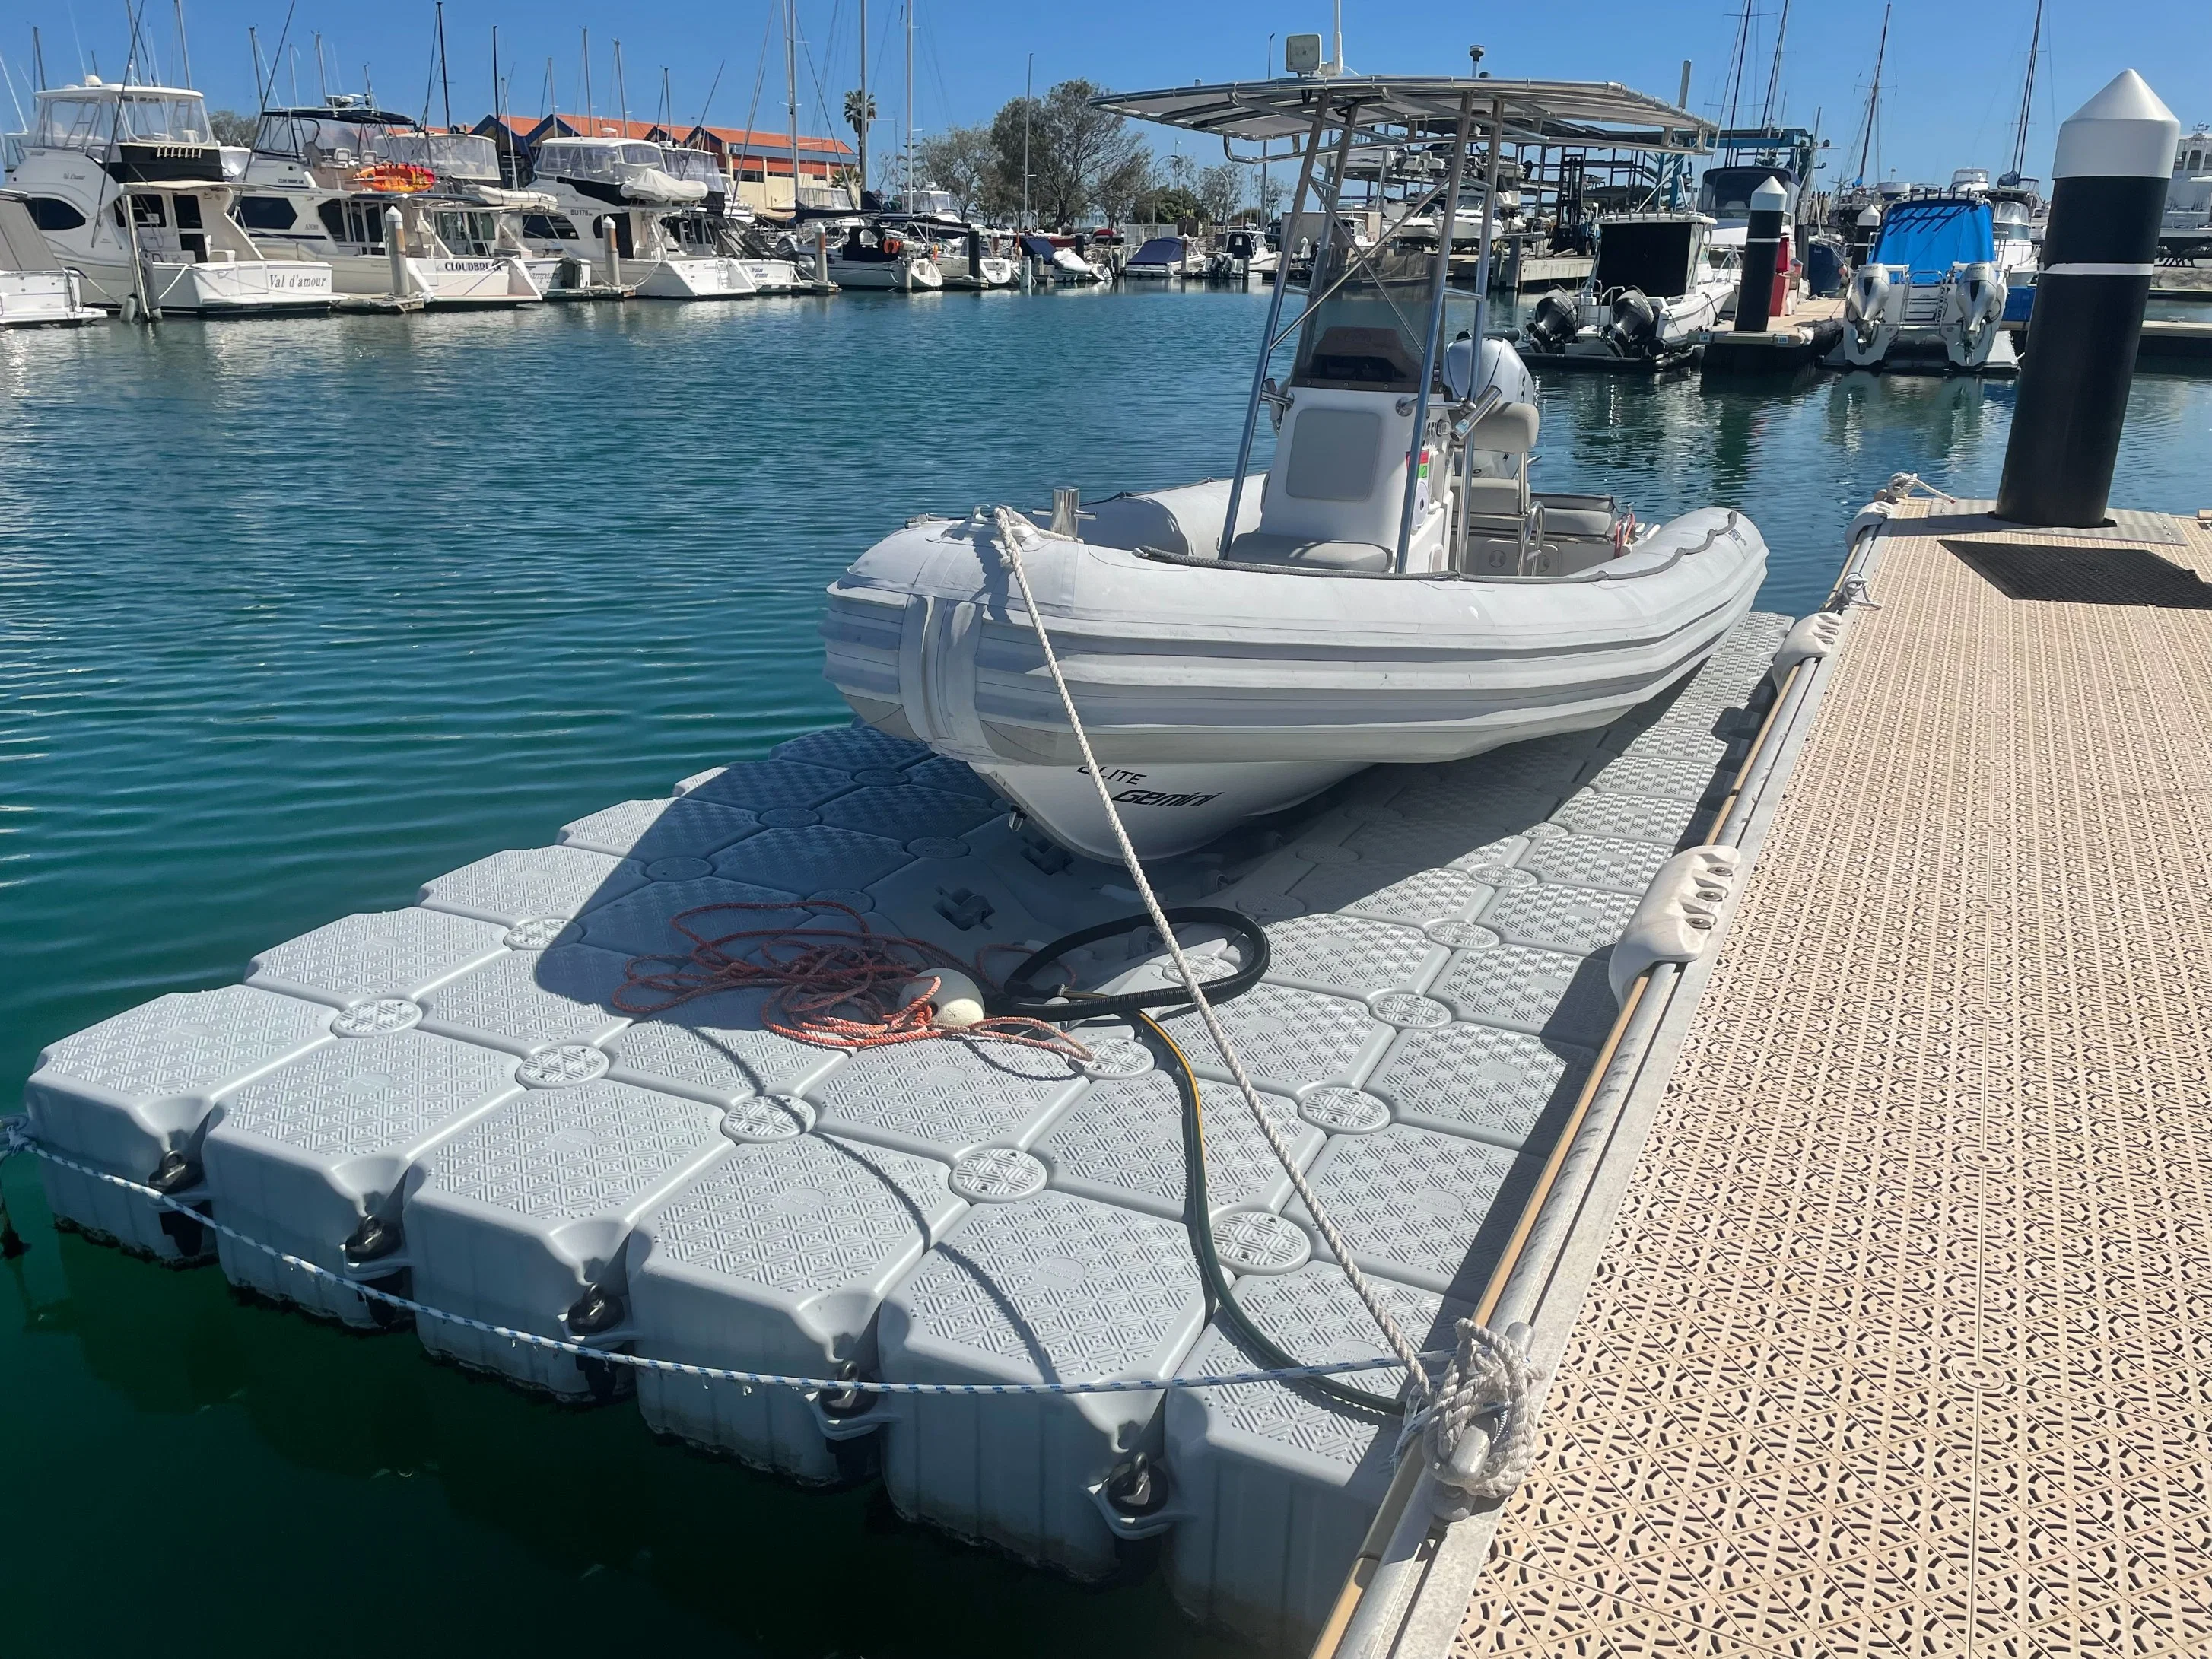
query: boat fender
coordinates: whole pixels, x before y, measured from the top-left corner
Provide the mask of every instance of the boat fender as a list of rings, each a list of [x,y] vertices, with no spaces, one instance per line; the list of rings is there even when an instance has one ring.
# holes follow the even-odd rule
[[[1690,848],[1662,864],[1611,955],[1609,982],[1617,1001],[1625,1000],[1629,987],[1660,962],[1689,963],[1701,955],[1715,933],[1723,908],[1733,895],[1741,856],[1735,848],[1708,845]]]
[[[1832,653],[1839,642],[1843,622],[1841,614],[1826,611],[1804,617],[1793,626],[1775,653],[1769,675],[1778,688],[1790,672],[1804,661],[1824,659]]]
[[[926,1000],[936,1008],[931,1024],[940,1029],[962,1030],[976,1025],[984,1020],[983,992],[975,978],[953,969],[937,969],[910,981],[902,991],[902,1006]]]

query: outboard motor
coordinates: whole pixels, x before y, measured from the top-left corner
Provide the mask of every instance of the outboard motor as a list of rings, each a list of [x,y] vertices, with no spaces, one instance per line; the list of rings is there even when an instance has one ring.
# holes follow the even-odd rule
[[[1978,261],[1954,267],[1945,290],[1942,324],[1947,354],[1954,367],[1978,368],[1989,356],[2004,309],[2008,289],[1992,262]]]
[[[1893,283],[1890,267],[1869,263],[1856,269],[1844,297],[1844,309],[1848,328],[1844,341],[1846,360],[1856,367],[1869,367],[1880,362],[1895,330],[1888,316]]]
[[[1657,312],[1651,301],[1639,289],[1632,287],[1624,290],[1614,299],[1605,334],[1620,356],[1629,356],[1656,354],[1660,347]]]
[[[1526,330],[1529,344],[1539,352],[1560,352],[1575,338],[1580,323],[1572,297],[1561,289],[1553,289],[1539,300]]]

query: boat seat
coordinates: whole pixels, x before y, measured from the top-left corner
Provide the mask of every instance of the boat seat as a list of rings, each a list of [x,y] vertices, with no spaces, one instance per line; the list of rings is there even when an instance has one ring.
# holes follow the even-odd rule
[[[1226,561],[1296,568],[1318,568],[1365,572],[1386,572],[1393,567],[1393,551],[1372,543],[1340,540],[1316,540],[1256,530],[1237,536],[1225,556]]]
[[[1559,538],[1611,541],[1619,514],[1613,497],[1582,495],[1540,493],[1534,498],[1544,507],[1546,532]]]

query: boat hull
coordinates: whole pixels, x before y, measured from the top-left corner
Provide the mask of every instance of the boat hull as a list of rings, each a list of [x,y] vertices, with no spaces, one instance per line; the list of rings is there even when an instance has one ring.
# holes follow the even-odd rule
[[[0,270],[0,328],[76,325],[106,319],[105,313],[81,303],[78,281],[71,272],[58,270],[48,271]]]
[[[759,289],[742,261],[726,258],[684,258],[656,261],[635,284],[635,293],[638,298],[685,301],[749,298]]]
[[[1101,765],[1115,811],[1141,857],[1169,856],[1205,846],[1246,819],[1293,807],[1362,769],[1360,762],[1231,762],[1137,766]],[[977,773],[1069,849],[1101,860],[1118,863],[1121,856],[1088,769],[997,764],[978,767]]]
[[[1451,762],[1516,741],[1607,725],[1695,669],[1749,607],[1765,570],[1765,544],[1739,514],[1705,508],[1653,532],[1626,553],[1559,580],[1333,576],[1189,556],[1217,544],[1226,489],[1218,485],[1101,501],[1086,509],[1086,542],[1041,538],[1024,560],[1065,678],[1140,856],[1164,856],[1203,844],[1243,818],[1280,809],[1369,764]],[[1058,841],[1091,856],[1111,856],[1111,840],[1018,590],[1010,590],[993,522],[974,519],[912,525],[871,550],[831,590],[823,623],[826,675],[866,722],[922,742],[989,776]]]

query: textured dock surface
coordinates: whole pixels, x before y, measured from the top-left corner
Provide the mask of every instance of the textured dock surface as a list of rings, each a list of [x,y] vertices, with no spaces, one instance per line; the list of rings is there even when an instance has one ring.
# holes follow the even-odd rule
[[[234,1282],[365,1329],[393,1322],[347,1282],[365,1279],[468,1320],[690,1364],[820,1377],[845,1368],[895,1382],[1014,1384],[1243,1370],[1254,1361],[1208,1319],[1186,1237],[1178,1092],[1133,1029],[1083,1028],[1095,1060],[949,1041],[842,1054],[767,1030],[759,992],[726,992],[653,1014],[619,994],[632,958],[682,944],[671,924],[702,905],[755,903],[697,921],[709,933],[806,921],[801,899],[836,898],[890,933],[923,936],[990,975],[1044,940],[1131,911],[1125,872],[1073,859],[1011,822],[975,774],[904,741],[858,727],[825,731],[568,823],[555,845],[499,852],[427,882],[414,908],[345,918],[261,953],[243,986],[162,998],[49,1047],[27,1091],[33,1129],[54,1152],[135,1181],[158,1177],[210,1219],[337,1275],[320,1279],[56,1163],[45,1167],[57,1217],[167,1261],[218,1255]],[[1268,927],[1272,969],[1222,1013],[1284,1139],[1418,1344],[1439,1349],[1482,1287],[1613,1017],[1607,955],[1662,862],[1702,829],[1750,744],[1760,684],[1786,623],[1753,614],[1685,682],[1613,726],[1529,742],[1450,765],[1382,769],[1152,872],[1167,901],[1237,906]],[[1395,1421],[1269,1383],[1208,1394],[891,1398],[836,1417],[795,1392],[647,1375],[635,1396],[653,1429],[808,1482],[853,1478],[868,1435],[898,1510],[1086,1579],[1115,1571],[1121,1541],[1171,1528],[1163,1571],[1194,1615],[1289,1647],[1317,1626],[1389,1481]],[[1164,1018],[1200,1078],[1218,1247],[1249,1304],[1294,1353],[1335,1361],[1376,1355],[1370,1328],[1194,1018]],[[580,1404],[625,1391],[605,1361],[523,1345],[483,1328],[425,1319],[416,1331],[433,1352]],[[1159,949],[1138,933],[1070,957],[1088,984],[1167,984]],[[1123,1516],[1097,1494],[1139,1451],[1167,1470],[1174,1505],[1156,1516]]]
[[[1881,609],[1860,611],[1698,1010],[1553,1388],[1545,1454],[1506,1509],[1457,1645],[1460,1654],[2201,1654],[2212,1650],[2212,530],[2124,514],[2120,532],[1993,532],[1969,503],[1917,503],[1883,534],[1871,586]]]

